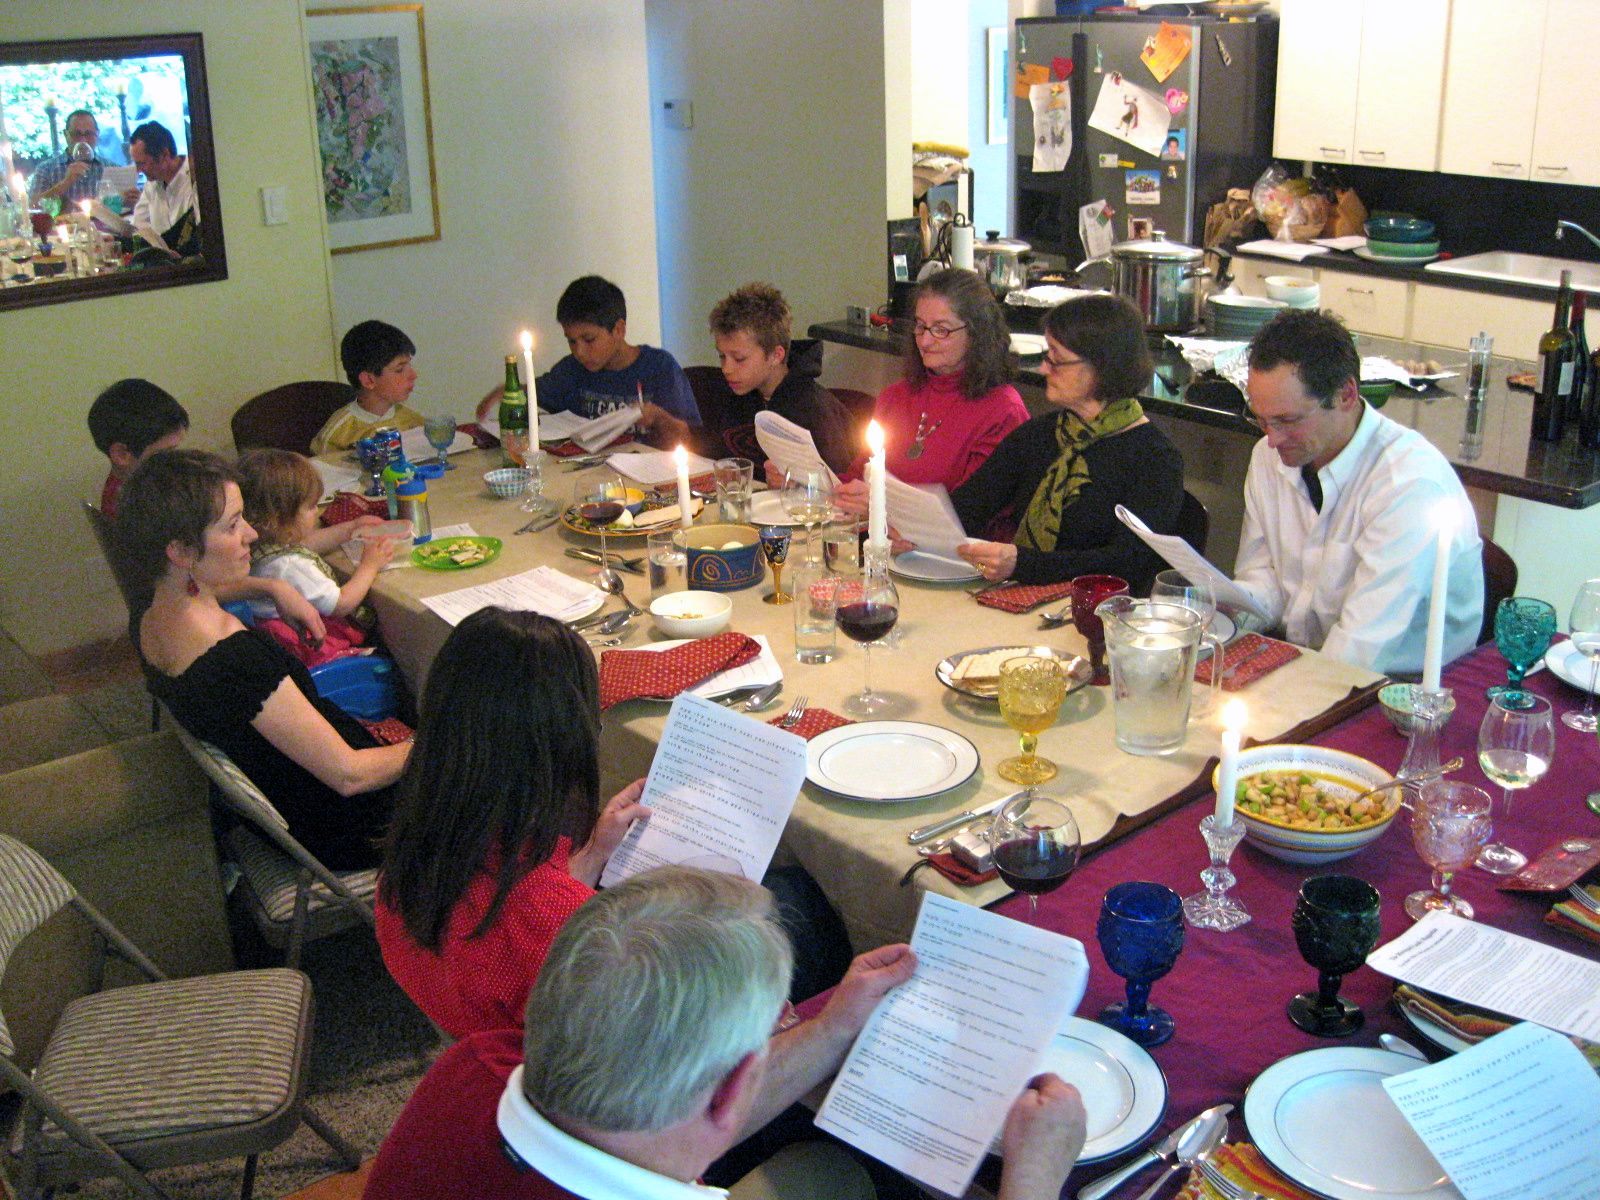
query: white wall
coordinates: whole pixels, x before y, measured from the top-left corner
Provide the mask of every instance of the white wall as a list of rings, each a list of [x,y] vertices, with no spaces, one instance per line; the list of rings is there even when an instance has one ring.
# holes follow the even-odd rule
[[[6,0],[0,7],[0,29],[8,40],[200,31],[203,37],[230,277],[226,281],[0,313],[0,602],[0,622],[29,652],[42,653],[108,637],[127,627],[125,610],[78,506],[82,499],[97,499],[107,465],[90,441],[83,418],[94,395],[111,381],[130,375],[149,377],[174,394],[192,415],[191,445],[232,451],[227,419],[243,400],[283,381],[330,376],[334,366],[324,224],[309,200],[317,183],[308,76],[299,2],[287,0],[221,4],[211,0],[73,0]],[[258,191],[266,185],[285,185],[291,196],[288,224],[263,227]]]
[[[885,8],[908,0],[889,0],[885,6],[840,0],[801,4],[778,0],[730,4],[722,0],[647,0],[656,180],[656,208],[665,345],[687,365],[715,361],[705,319],[716,301],[742,283],[763,279],[781,288],[791,303],[797,332],[816,320],[842,318],[845,304],[881,304],[885,285]],[[693,128],[668,128],[661,111],[668,99],[693,103]],[[909,139],[903,167],[909,208]]]
[[[968,86],[971,70],[968,29],[969,21],[969,0],[914,0],[911,39],[911,104],[912,138],[914,142],[936,142],[970,148]]]
[[[553,313],[565,285],[582,274],[602,274],[622,287],[628,299],[630,338],[655,343],[660,336],[643,0],[426,0],[425,29],[442,238],[436,241],[333,256],[335,333],[340,334],[361,319],[377,318],[399,325],[418,346],[419,382],[413,403],[423,411],[451,411],[464,418],[481,394],[501,381],[503,355],[517,350],[516,335],[525,326],[536,331],[535,370],[545,370],[567,351]],[[345,0],[313,0],[312,7],[339,7]]]

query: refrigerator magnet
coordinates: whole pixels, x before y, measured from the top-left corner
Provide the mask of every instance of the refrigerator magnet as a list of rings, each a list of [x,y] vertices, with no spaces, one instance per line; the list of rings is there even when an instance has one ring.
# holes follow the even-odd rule
[[[1149,169],[1125,171],[1125,202],[1131,206],[1146,206],[1159,205],[1161,197],[1161,179],[1159,170]]]

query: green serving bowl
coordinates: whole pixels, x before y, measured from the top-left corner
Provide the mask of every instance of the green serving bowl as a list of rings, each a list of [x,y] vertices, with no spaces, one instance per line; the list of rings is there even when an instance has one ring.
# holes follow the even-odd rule
[[[1413,243],[1435,240],[1436,228],[1432,221],[1409,214],[1387,213],[1375,213],[1365,223],[1364,228],[1368,238],[1376,238],[1383,241]]]
[[[1370,253],[1376,256],[1398,258],[1419,258],[1432,257],[1438,253],[1441,243],[1437,240],[1418,242],[1397,242],[1373,239],[1369,236],[1367,246]]]
[[[1382,408],[1396,389],[1396,381],[1387,379],[1359,382],[1358,389],[1361,397],[1374,408]]]

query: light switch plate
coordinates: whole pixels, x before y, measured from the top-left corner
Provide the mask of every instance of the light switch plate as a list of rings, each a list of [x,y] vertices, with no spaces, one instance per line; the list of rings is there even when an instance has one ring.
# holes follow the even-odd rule
[[[666,126],[670,128],[686,130],[694,127],[692,100],[686,99],[670,99],[663,101],[663,109]]]
[[[286,224],[288,220],[287,201],[287,187],[279,185],[260,188],[263,224],[269,226]]]

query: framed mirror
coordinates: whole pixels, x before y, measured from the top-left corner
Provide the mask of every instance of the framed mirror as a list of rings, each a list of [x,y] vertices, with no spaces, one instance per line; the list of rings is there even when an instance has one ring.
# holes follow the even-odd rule
[[[191,33],[40,42],[0,43],[0,309],[74,301],[116,293],[208,282],[228,277],[201,34]]]

